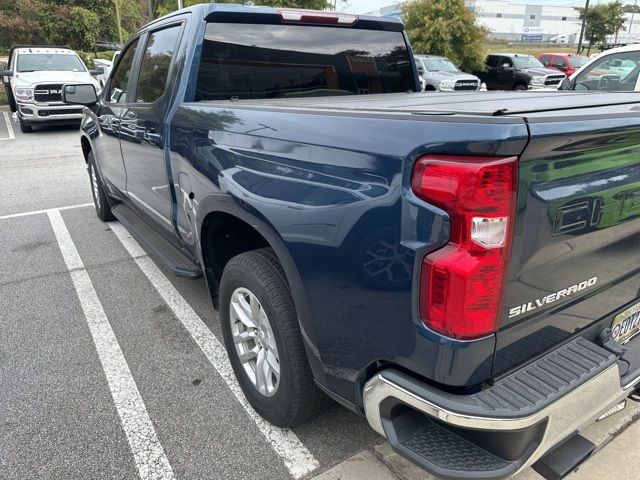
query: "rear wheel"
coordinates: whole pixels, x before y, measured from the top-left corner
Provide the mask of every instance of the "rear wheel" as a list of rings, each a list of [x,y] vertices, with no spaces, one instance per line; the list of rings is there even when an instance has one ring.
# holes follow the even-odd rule
[[[95,166],[95,160],[92,152],[89,152],[87,159],[88,170],[94,204],[98,218],[104,221],[110,221],[115,219],[111,211],[111,207],[108,201],[102,182]]]
[[[328,404],[328,399],[315,384],[305,351],[295,308],[282,267],[271,249],[261,249],[238,255],[230,260],[225,267],[220,284],[220,313],[225,344],[234,372],[243,391],[249,402],[260,415],[270,422],[281,427],[290,427],[307,421]]]

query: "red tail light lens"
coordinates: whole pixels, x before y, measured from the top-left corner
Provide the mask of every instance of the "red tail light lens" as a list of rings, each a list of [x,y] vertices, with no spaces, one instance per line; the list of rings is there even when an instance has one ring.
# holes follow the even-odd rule
[[[420,316],[427,326],[448,336],[461,339],[477,338],[496,331],[499,320],[505,271],[507,267],[516,197],[517,181],[517,158],[475,157],[430,155],[419,158],[413,170],[412,191],[419,197],[448,212],[451,222],[450,244],[424,258],[421,271]]]

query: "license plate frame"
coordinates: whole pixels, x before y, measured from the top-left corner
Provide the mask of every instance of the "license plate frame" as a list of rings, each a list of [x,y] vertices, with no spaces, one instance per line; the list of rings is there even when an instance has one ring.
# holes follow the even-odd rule
[[[640,302],[638,302],[616,315],[611,323],[612,337],[614,340],[621,344],[627,343],[634,338],[640,333]]]

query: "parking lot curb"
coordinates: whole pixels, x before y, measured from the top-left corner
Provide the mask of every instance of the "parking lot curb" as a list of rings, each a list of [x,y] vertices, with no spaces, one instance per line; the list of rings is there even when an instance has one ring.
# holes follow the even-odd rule
[[[313,480],[398,480],[398,478],[387,466],[378,459],[374,453],[368,450],[365,450],[347,459],[313,478]]]

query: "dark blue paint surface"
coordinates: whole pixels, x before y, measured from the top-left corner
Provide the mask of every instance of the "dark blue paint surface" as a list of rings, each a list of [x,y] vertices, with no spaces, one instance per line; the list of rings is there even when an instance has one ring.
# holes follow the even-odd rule
[[[403,94],[355,99],[380,106],[376,112],[358,108],[335,111],[311,106],[252,102],[193,102],[206,16],[235,21],[261,21],[276,10],[217,5],[200,7],[150,24],[139,34],[144,36],[149,29],[184,21],[182,42],[176,52],[165,98],[149,113],[135,105],[137,127],[152,121],[162,136],[162,145],[135,143],[135,149],[149,155],[122,159],[117,148],[123,140],[118,121],[128,109],[101,102],[85,115],[83,146],[94,150],[100,171],[113,196],[132,203],[135,194],[163,216],[159,230],[188,255],[203,262],[201,230],[207,216],[222,212],[239,218],[254,227],[269,242],[283,265],[294,297],[312,369],[318,383],[357,406],[364,381],[380,366],[392,365],[439,384],[455,387],[473,386],[509,369],[598,321],[610,322],[609,313],[638,297],[638,220],[630,203],[630,214],[581,232],[568,232],[556,213],[578,201],[592,202],[598,197],[609,204],[638,190],[639,123],[630,106],[607,107],[616,114],[590,119],[586,109],[568,119],[541,118],[525,122],[520,115],[496,117],[506,104],[516,112],[527,107],[539,97],[520,95],[508,101],[497,94],[462,96]],[[446,213],[413,196],[409,185],[414,161],[427,152],[465,155],[521,156],[515,239],[508,277],[501,332],[475,341],[457,341],[432,332],[418,318],[419,268],[425,255],[448,242],[450,221]],[[597,269],[611,295],[588,295],[514,319],[508,319],[508,308],[592,276]],[[578,95],[543,99],[549,106],[565,102],[567,111],[584,101]],[[135,161],[135,181],[126,182],[126,175]],[[599,164],[613,155],[621,164]],[[572,246],[573,256],[562,253],[568,244]],[[597,97],[603,106],[614,98]],[[400,28],[391,19],[384,28]]]
[[[517,151],[527,132],[522,124],[453,123],[424,118],[389,121],[369,117],[305,113],[256,111],[229,103],[227,107],[195,103],[181,105],[171,123],[171,169],[188,175],[196,199],[192,210],[178,208],[177,217],[180,228],[197,232],[209,212],[222,211],[238,216],[256,227],[270,243],[284,264],[292,289],[318,381],[353,402],[362,376],[375,364],[393,363],[432,380],[451,385],[470,385],[488,378],[495,341],[493,336],[473,342],[452,341],[427,330],[417,317],[415,292],[419,265],[424,254],[446,243],[449,230],[447,214],[415,198],[408,189],[413,160],[425,152],[470,153],[476,142],[494,143],[496,149]],[[191,248],[197,251],[197,240]]]

